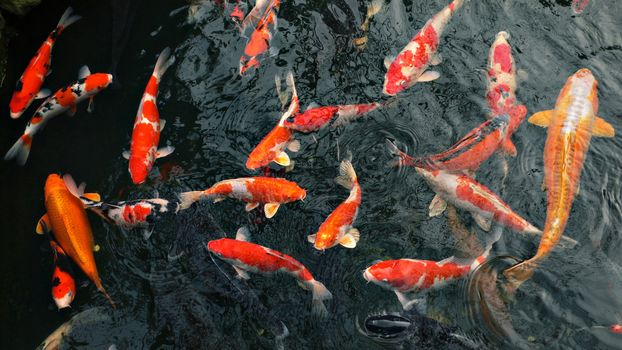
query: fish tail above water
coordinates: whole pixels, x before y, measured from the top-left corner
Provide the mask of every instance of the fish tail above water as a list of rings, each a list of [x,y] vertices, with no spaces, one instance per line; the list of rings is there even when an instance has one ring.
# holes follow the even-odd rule
[[[23,166],[26,162],[28,158],[32,143],[32,139],[31,135],[27,134],[23,134],[10,149],[6,152],[4,159],[7,160],[16,159],[17,163]]]
[[[158,80],[162,77],[167,70],[175,61],[175,56],[171,56],[171,51],[169,47],[166,47],[159,55],[154,69],[153,74]]]
[[[397,158],[389,162],[388,166],[392,167],[409,166],[414,166],[414,159],[408,155],[404,152],[400,150],[394,142],[386,138],[386,143],[387,147],[392,155]]]
[[[357,181],[357,176],[355,171],[350,160],[343,160],[340,165],[339,169],[340,175],[335,178],[335,182],[336,182],[347,189],[352,189]]]
[[[515,289],[519,287],[522,283],[533,277],[534,271],[537,267],[537,263],[535,258],[531,258],[533,259],[526,260],[509,268],[503,272],[504,275]]]
[[[59,34],[66,28],[70,25],[81,19],[82,17],[78,15],[75,15],[72,8],[68,7],[63,14],[60,20],[59,21],[56,29],[58,34]]]

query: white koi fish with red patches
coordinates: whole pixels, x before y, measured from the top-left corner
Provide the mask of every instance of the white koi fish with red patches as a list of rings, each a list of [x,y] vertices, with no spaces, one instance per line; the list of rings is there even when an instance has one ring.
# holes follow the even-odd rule
[[[236,239],[224,238],[208,242],[207,249],[221,259],[232,265],[240,278],[249,279],[248,272],[270,275],[279,272],[285,273],[296,278],[300,286],[312,292],[312,309],[315,314],[326,315],[327,311],[324,305],[323,301],[333,298],[331,292],[320,282],[316,280],[305,266],[290,256],[274,250],[264,247],[260,245],[248,242],[248,230],[241,228],[236,235]]]
[[[31,60],[17,83],[9,105],[11,117],[15,119],[20,117],[24,112],[36,98],[44,98],[51,94],[49,90],[41,88],[45,79],[51,72],[51,59],[53,47],[58,37],[67,27],[81,18],[79,15],[73,15],[73,10],[70,6],[63,14],[56,27],[49,35],[45,41],[38,50],[36,54]]]
[[[77,104],[87,99],[90,99],[88,110],[91,113],[93,105],[93,97],[111,83],[113,78],[111,74],[99,73],[91,74],[88,67],[84,66],[80,71],[79,80],[73,84],[57,91],[43,102],[41,106],[35,111],[34,115],[27,125],[24,133],[6,154],[4,159],[9,160],[15,158],[20,165],[24,165],[31,149],[32,139],[46,124],[49,120],[58,115],[68,111],[73,116],[76,112],[76,108]]]
[[[143,199],[113,203],[107,203],[100,201],[94,201],[82,196],[80,198],[88,209],[96,213],[108,221],[118,226],[125,228],[146,228],[153,224],[165,214],[175,211],[177,204],[161,198]]]
[[[430,65],[436,65],[440,63],[440,57],[436,54],[439,44],[440,37],[445,26],[451,18],[454,12],[463,5],[464,0],[455,0],[431,18],[411,40],[405,48],[395,57],[387,57],[385,60],[385,66],[387,70],[385,77],[383,89],[384,94],[392,96],[414,85],[418,82],[425,82],[437,79],[441,75],[436,71],[426,71]]]
[[[303,200],[306,196],[306,191],[295,183],[282,178],[264,177],[250,177],[248,178],[240,178],[220,181],[205,191],[196,191],[181,193],[180,198],[179,210],[187,208],[195,202],[204,198],[212,200],[216,202],[229,198],[237,199],[247,203],[246,207],[246,211],[253,210],[263,203],[266,217],[270,218],[275,215],[280,205],[298,200]]]
[[[516,71],[513,56],[512,58],[511,48],[508,42],[509,36],[507,32],[502,31],[497,34],[490,50],[488,62],[487,76],[488,86],[486,96],[488,104],[491,110],[490,117],[505,113],[509,113],[510,109],[517,103],[516,96]]]
[[[161,78],[168,68],[173,64],[175,60],[174,56],[170,56],[170,48],[166,47],[159,56],[153,72],[150,78],[140,103],[134,125],[131,142],[130,151],[123,153],[124,158],[129,159],[129,165],[128,169],[134,184],[140,184],[145,181],[156,159],[169,155],[174,151],[174,147],[170,146],[158,149],[160,134],[165,125],[165,120],[160,120],[159,113],[157,107],[157,100],[158,89]]]
[[[311,107],[302,113],[290,116],[284,121],[284,126],[288,128],[299,132],[306,133],[317,131],[324,128],[333,120],[332,128],[347,124],[352,120],[360,117],[380,107],[381,103],[375,103],[346,105],[324,106]]]
[[[380,261],[376,263],[364,270],[363,275],[366,281],[376,284],[386,289],[394,291],[398,298],[404,309],[409,309],[420,300],[411,297],[414,293],[441,288],[451,281],[462,278],[466,276],[485,261],[489,253],[491,246],[480,257],[464,262],[454,257],[448,258],[439,262],[427,260],[404,259]]]
[[[316,234],[308,236],[308,241],[314,244],[315,249],[324,250],[333,247],[339,244],[347,248],[354,248],[359,240],[360,234],[358,230],[352,226],[357,216],[361,202],[362,195],[360,186],[355,172],[350,160],[344,160],[340,165],[340,175],[334,180],[339,184],[350,190],[350,196],[332,212],[321,225]]]

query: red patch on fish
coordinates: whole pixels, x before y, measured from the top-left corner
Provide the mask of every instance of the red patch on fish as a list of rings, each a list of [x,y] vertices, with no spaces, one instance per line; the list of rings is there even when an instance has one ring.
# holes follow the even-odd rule
[[[511,49],[509,45],[505,44],[500,44],[495,47],[494,52],[494,63],[499,64],[502,71],[508,73],[510,73],[512,69],[512,62]]]

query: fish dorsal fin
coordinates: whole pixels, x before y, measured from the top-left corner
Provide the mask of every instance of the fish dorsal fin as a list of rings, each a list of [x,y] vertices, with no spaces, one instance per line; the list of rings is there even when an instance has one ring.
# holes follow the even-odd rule
[[[36,229],[36,233],[40,235],[41,235],[47,232],[50,232],[51,228],[51,227],[48,214],[46,212],[40,219],[37,224]]]
[[[528,120],[529,123],[542,127],[548,127],[551,122],[554,115],[554,110],[544,110],[546,111],[541,111],[533,114]]]
[[[244,270],[241,268],[237,266],[233,266],[233,267],[237,274],[237,278],[246,280],[250,279],[250,277],[248,273]]]
[[[305,111],[306,111],[320,107],[320,105],[319,104],[315,102],[311,102],[306,108]]]
[[[244,226],[239,228],[236,233],[235,239],[239,241],[250,242],[250,232],[247,227]]]
[[[386,69],[388,69],[393,61],[395,60],[396,56],[386,56],[384,59],[384,65]]]
[[[91,75],[91,73],[87,65],[85,65],[80,68],[78,77],[79,79],[83,79],[90,75]]]
[[[307,237],[307,241],[310,243],[314,244],[316,240],[317,236],[317,234],[311,234],[313,235],[308,235]]]
[[[435,71],[427,71],[422,74],[421,74],[417,80],[417,82],[427,82],[435,80],[439,78],[440,77],[440,73]]]
[[[435,217],[441,215],[445,210],[447,206],[447,202],[443,199],[437,194],[436,194],[432,200],[429,206],[429,217]]]
[[[266,203],[264,206],[264,210],[266,218],[272,218],[276,213],[277,212],[280,205],[279,203]]]
[[[291,162],[289,157],[287,153],[283,151],[281,151],[277,156],[274,161],[276,163],[279,165],[284,166],[289,166]]]
[[[94,202],[100,202],[101,200],[101,196],[97,193],[84,193],[80,196],[86,198]]]
[[[611,124],[599,117],[596,117],[594,121],[592,133],[593,136],[602,137],[606,137],[610,138],[615,136],[615,131]]]

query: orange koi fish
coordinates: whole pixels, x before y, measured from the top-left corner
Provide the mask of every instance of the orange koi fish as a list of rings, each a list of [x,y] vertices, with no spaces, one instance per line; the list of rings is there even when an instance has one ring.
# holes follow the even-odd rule
[[[506,270],[504,274],[513,285],[517,287],[532,276],[539,263],[547,257],[563,235],[567,223],[574,198],[579,189],[579,182],[585,157],[592,136],[607,137],[615,137],[615,131],[611,125],[597,116],[598,108],[597,81],[590,70],[584,68],[569,77],[559,95],[554,109],[536,113],[527,120],[531,123],[543,127],[549,127],[544,152],[544,184],[547,190],[547,215],[541,241],[535,256]]]
[[[295,183],[282,178],[264,177],[251,177],[247,178],[240,178],[220,181],[205,191],[197,191],[187,192],[180,194],[180,202],[178,210],[185,209],[195,202],[205,198],[218,202],[227,198],[237,199],[247,203],[246,207],[246,211],[250,211],[256,208],[261,204],[265,204],[264,209],[267,218],[272,218],[276,213],[280,205],[298,200],[303,200],[306,196],[306,191]]]
[[[71,115],[75,115],[77,108],[77,104],[89,98],[88,112],[93,111],[93,97],[111,83],[113,78],[111,74],[99,73],[91,74],[87,66],[85,66],[80,70],[79,79],[76,83],[58,90],[51,96],[47,98],[37,110],[27,125],[24,133],[5,155],[4,159],[9,160],[15,158],[18,164],[24,165],[27,160],[31,147],[34,135],[41,131],[48,121],[54,117],[67,111]]]
[[[300,286],[312,292],[312,305],[314,314],[326,315],[327,311],[323,303],[324,300],[331,299],[332,295],[322,283],[316,280],[305,266],[290,256],[274,250],[264,247],[260,245],[248,242],[249,238],[248,230],[244,228],[237,231],[236,239],[225,238],[209,241],[206,248],[221,259],[231,264],[240,277],[244,279],[250,279],[248,272],[258,273],[267,275],[282,272],[292,276],[298,280]]]
[[[266,166],[273,162],[285,167],[290,166],[291,162],[288,154],[284,151],[286,148],[294,153],[300,150],[300,142],[293,139],[293,134],[292,130],[285,126],[285,122],[289,117],[298,113],[299,109],[299,103],[293,75],[290,71],[287,78],[287,83],[292,91],[292,95],[290,104],[287,110],[281,117],[278,124],[268,133],[250,153],[246,163],[247,168],[253,170]]]
[[[36,54],[31,60],[22,75],[17,82],[15,89],[10,102],[10,114],[13,119],[19,118],[22,114],[30,105],[34,99],[47,97],[50,93],[48,89],[40,89],[45,79],[51,72],[51,57],[53,47],[58,37],[67,27],[81,18],[79,15],[73,15],[73,11],[70,6],[63,14],[56,27],[49,35],[43,44],[41,45]]]
[[[256,68],[260,65],[258,57],[268,51],[273,32],[277,26],[277,14],[280,4],[280,0],[272,0],[268,3],[264,0],[256,2],[256,5],[243,22],[242,26],[243,30],[258,18],[257,24],[246,44],[243,54],[240,59],[240,75],[244,75],[250,68]],[[259,11],[265,7],[264,11]],[[257,17],[260,12],[260,17]]]
[[[303,113],[299,113],[291,116],[286,120],[284,124],[287,128],[304,133],[310,133],[324,128],[333,120],[332,128],[347,124],[352,120],[356,119],[380,107],[382,104],[374,102],[375,103],[345,105],[323,106],[310,106]]]
[[[78,188],[70,175],[66,174],[62,178],[56,174],[50,174],[46,180],[45,189],[45,205],[47,212],[38,222],[36,230],[39,234],[51,231],[57,242],[67,254],[104,295],[114,308],[114,302],[107,293],[103,286],[98,272],[93,254],[94,246],[91,228],[82,202],[78,196],[83,196],[99,200],[98,194],[83,194],[83,185]]]
[[[70,306],[71,302],[74,300],[76,293],[75,281],[73,277],[73,273],[69,259],[63,249],[54,241],[50,239],[50,245],[52,249],[54,257],[54,270],[52,278],[52,295],[58,309],[62,309]]]
[[[158,89],[161,78],[168,68],[173,64],[175,60],[174,56],[170,56],[170,48],[167,47],[160,53],[153,72],[147,85],[140,103],[134,124],[131,142],[130,151],[123,152],[123,157],[129,160],[129,171],[134,184],[140,184],[145,181],[156,159],[169,155],[174,151],[174,147],[170,146],[158,149],[160,134],[165,125],[166,121],[160,119],[157,107],[157,100]]]
[[[324,250],[339,244],[347,248],[354,248],[359,240],[360,234],[358,230],[352,226],[357,216],[361,202],[362,196],[361,189],[354,169],[349,159],[341,162],[339,170],[341,174],[335,180],[337,183],[350,190],[350,196],[334,210],[321,225],[317,233],[308,236],[308,241],[314,244],[314,247],[319,250]]]

